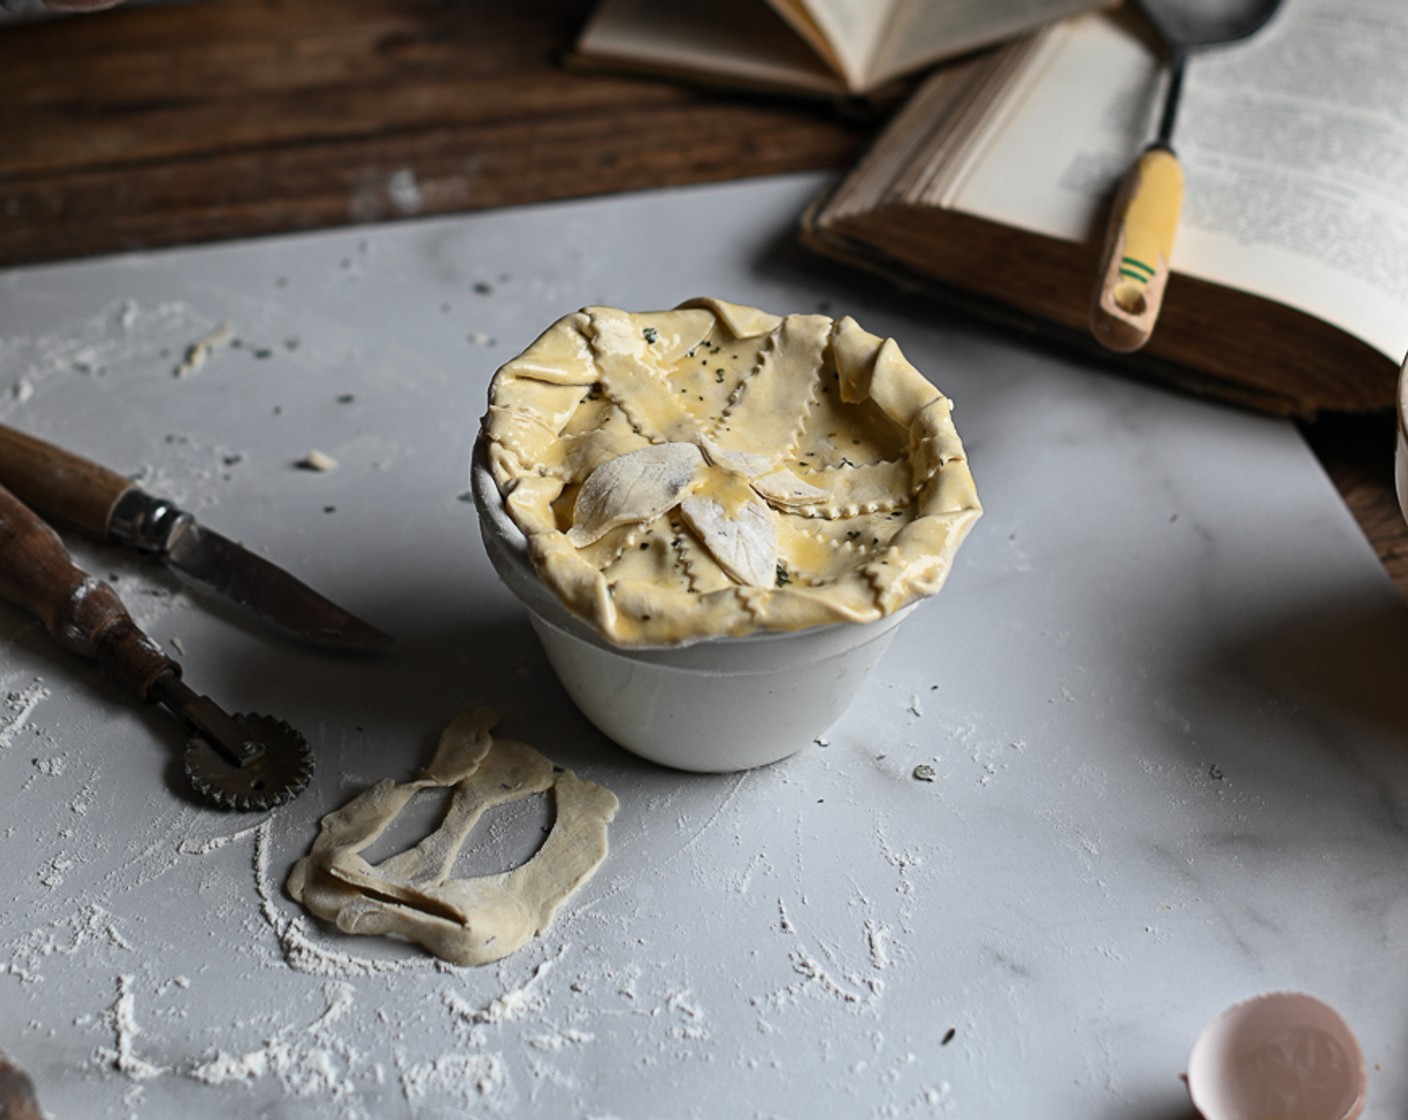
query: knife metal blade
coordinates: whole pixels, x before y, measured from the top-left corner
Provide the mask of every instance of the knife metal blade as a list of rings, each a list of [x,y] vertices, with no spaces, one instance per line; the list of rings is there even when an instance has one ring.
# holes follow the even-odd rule
[[[130,480],[80,456],[0,424],[0,483],[40,514],[66,522],[98,539],[115,542],[161,558],[171,567],[198,584],[218,592],[267,621],[304,640],[339,648],[369,648],[389,643],[390,637],[319,594],[282,568],[197,522],[194,516],[167,501],[147,493]]]

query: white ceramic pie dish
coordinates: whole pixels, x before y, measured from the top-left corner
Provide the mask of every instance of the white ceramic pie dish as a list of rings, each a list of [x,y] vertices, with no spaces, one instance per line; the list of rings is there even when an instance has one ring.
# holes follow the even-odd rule
[[[526,537],[507,514],[480,437],[471,465],[471,482],[486,552],[500,577],[521,601],[562,685],[582,713],[609,738],[636,755],[673,768],[699,772],[735,772],[779,761],[806,746],[828,729],[849,706],[888,647],[897,627],[919,603],[915,602],[874,622],[836,624],[788,633],[767,632],[741,637],[711,638],[680,646],[626,648],[612,645],[590,625],[574,615],[538,577],[528,554]]]

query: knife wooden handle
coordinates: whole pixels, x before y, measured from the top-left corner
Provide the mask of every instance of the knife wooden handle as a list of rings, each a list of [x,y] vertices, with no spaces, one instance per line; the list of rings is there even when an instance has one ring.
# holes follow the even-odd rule
[[[1126,352],[1138,349],[1149,339],[1159,315],[1169,274],[1173,244],[1182,207],[1184,177],[1180,163],[1170,148],[1151,146],[1128,173],[1115,204],[1091,312],[1091,329],[1096,339],[1109,349]]]
[[[101,539],[106,538],[110,513],[119,497],[135,485],[131,480],[93,462],[15,429],[0,424],[0,482],[24,503],[46,516],[65,522]]]
[[[62,646],[83,656],[103,662],[121,684],[147,699],[152,683],[165,672],[179,674],[179,666],[136,626],[113,588],[74,565],[58,535],[7,489],[0,485],[0,597],[36,616]]]

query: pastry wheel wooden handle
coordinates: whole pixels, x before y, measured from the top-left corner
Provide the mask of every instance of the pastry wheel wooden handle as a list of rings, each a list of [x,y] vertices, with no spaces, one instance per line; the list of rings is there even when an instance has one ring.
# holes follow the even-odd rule
[[[1170,148],[1157,145],[1148,148],[1128,173],[1115,204],[1091,311],[1091,329],[1097,340],[1109,349],[1126,352],[1138,349],[1149,339],[1159,315],[1168,278],[1174,239],[1182,207],[1184,177],[1180,163]]]
[[[218,806],[241,810],[263,810],[285,802],[305,788],[312,773],[312,754],[306,740],[284,722],[253,713],[231,716],[208,698],[194,693],[181,679],[180,668],[134,623],[113,588],[87,574],[73,563],[58,535],[11,492],[0,485],[0,597],[33,613],[65,648],[100,662],[111,676],[142,699],[168,708],[192,736],[186,750],[186,770],[197,793]]]
[[[118,682],[148,700],[152,684],[165,673],[180,675],[179,667],[134,623],[113,588],[76,567],[56,532],[6,489],[0,486],[0,597],[36,616],[59,643],[71,651],[102,662]]]
[[[67,523],[101,539],[107,536],[110,513],[119,498],[136,485],[133,481],[89,460],[7,426],[0,424],[0,482],[22,501],[45,515]]]

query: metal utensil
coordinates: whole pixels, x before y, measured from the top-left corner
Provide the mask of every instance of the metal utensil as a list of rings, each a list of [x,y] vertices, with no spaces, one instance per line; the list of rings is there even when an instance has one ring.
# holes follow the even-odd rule
[[[142,699],[166,707],[192,735],[186,750],[186,770],[196,791],[216,805],[239,810],[263,810],[290,800],[306,786],[312,772],[312,753],[305,739],[284,722],[251,713],[231,716],[207,697],[198,695],[181,681],[181,668],[137,626],[110,585],[92,577],[74,565],[56,532],[6,489],[0,485],[0,597],[33,613],[65,648],[102,663],[116,681]]]
[[[1105,346],[1116,351],[1133,351],[1145,344],[1152,333],[1161,308],[1183,196],[1184,173],[1171,145],[1188,57],[1195,49],[1247,39],[1261,29],[1277,10],[1281,0],[1137,0],[1163,41],[1167,54],[1167,86],[1156,136],[1127,175],[1118,194],[1105,244],[1091,315],[1092,334]]]
[[[73,453],[0,424],[0,483],[37,512],[68,524],[99,539],[114,542],[160,558],[190,580],[225,595],[248,610],[300,638],[333,647],[358,648],[379,646],[392,641],[386,634],[339,607],[279,567],[196,522],[194,517],[170,502],[146,493],[129,479]]]

